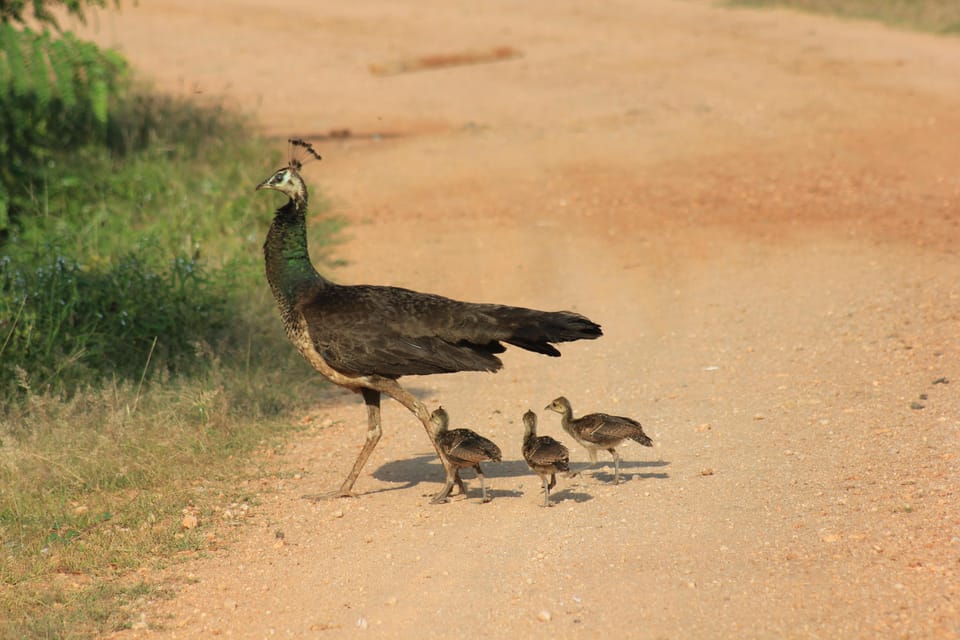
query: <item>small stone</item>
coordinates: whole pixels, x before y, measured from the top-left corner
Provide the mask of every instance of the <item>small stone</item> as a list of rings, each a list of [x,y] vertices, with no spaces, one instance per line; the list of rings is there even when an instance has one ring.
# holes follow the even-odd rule
[[[542,622],[549,622],[552,618],[552,614],[547,610],[541,610],[537,615],[537,619]]]
[[[917,401],[912,401],[910,404],[910,409],[915,410],[921,410],[925,408],[925,405]]]
[[[356,623],[357,628],[362,630],[366,630],[368,627],[368,622],[366,618],[364,617],[359,617]]]
[[[700,471],[700,475],[703,476],[710,476],[714,475],[714,470],[711,468],[705,468]]]
[[[345,513],[341,510],[337,510],[331,513],[331,517],[336,518],[343,518]]]
[[[193,529],[197,527],[199,523],[198,517],[193,514],[188,514],[184,516],[181,522],[182,527],[186,529]]]

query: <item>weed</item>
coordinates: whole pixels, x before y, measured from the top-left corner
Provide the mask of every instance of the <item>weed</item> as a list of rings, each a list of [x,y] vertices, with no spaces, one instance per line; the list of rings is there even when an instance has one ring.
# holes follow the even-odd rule
[[[42,167],[40,189],[28,198],[32,209],[0,246],[0,505],[0,637],[91,637],[130,625],[128,603],[155,589],[157,582],[139,579],[139,572],[202,552],[210,546],[208,535],[226,515],[221,505],[248,500],[245,482],[273,471],[250,461],[261,446],[278,446],[293,429],[290,414],[316,402],[322,386],[285,339],[263,276],[261,245],[271,213],[269,204],[251,201],[254,185],[281,161],[263,152],[264,143],[249,133],[217,137],[244,122],[221,109],[160,97],[154,104],[145,96],[132,112],[152,114],[146,122],[131,114],[122,154],[103,148],[83,148],[69,157],[53,157]],[[181,127],[199,116],[207,129],[182,142],[168,123]],[[337,223],[311,226],[312,247],[327,246]],[[199,518],[196,528],[184,528],[184,511]]]
[[[731,4],[754,7],[773,6],[786,7],[800,10],[849,18],[857,18],[874,20],[895,26],[900,26],[943,34],[953,34],[960,33],[960,4],[953,0],[731,0]]]

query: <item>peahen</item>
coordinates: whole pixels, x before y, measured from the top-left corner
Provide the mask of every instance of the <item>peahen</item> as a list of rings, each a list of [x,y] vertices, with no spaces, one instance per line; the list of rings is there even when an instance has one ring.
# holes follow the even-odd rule
[[[468,303],[396,287],[336,284],[319,274],[310,261],[306,239],[307,187],[300,174],[302,154],[308,159],[321,158],[310,143],[294,138],[289,162],[256,187],[282,192],[289,200],[275,212],[264,246],[267,279],[276,300],[288,338],[310,364],[333,383],[360,393],[367,407],[368,423],[366,440],[352,468],[340,487],[324,497],[352,496],[352,486],[381,436],[380,400],[383,393],[395,399],[413,413],[426,429],[445,469],[447,482],[455,481],[455,469],[433,439],[428,409],[397,383],[398,377],[464,371],[497,371],[503,364],[496,354],[506,351],[504,343],[549,356],[561,355],[553,344],[602,336],[601,327],[580,314],[566,311],[550,312],[493,304]],[[433,501],[443,501],[443,491]]]

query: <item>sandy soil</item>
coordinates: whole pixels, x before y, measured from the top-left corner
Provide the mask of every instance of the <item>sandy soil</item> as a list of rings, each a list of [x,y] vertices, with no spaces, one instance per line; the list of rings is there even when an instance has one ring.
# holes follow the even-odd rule
[[[169,571],[180,592],[173,601],[144,603],[142,623],[120,637],[377,637],[381,638],[514,637],[957,637],[960,633],[960,395],[960,143],[960,41],[778,11],[728,10],[697,1],[589,2],[359,2],[351,3],[141,0],[138,6],[98,16],[87,32],[119,49],[163,88],[221,95],[256,113],[270,134],[311,136],[326,157],[305,175],[351,225],[337,255],[350,263],[332,274],[338,281],[390,283],[472,300],[578,310],[604,325],[603,339],[566,345],[561,359],[509,352],[502,373],[409,378],[405,383],[432,406],[443,403],[456,426],[470,426],[501,443],[506,461],[487,466],[494,502],[479,504],[479,487],[467,471],[469,495],[439,507],[427,503],[443,478],[421,426],[396,403],[384,407],[385,435],[357,484],[359,499],[311,503],[300,495],[337,486],[363,440],[365,414],[357,396],[332,389],[308,418],[313,426],[283,454],[288,477],[261,484],[262,498],[235,542]],[[612,487],[609,465],[575,479],[560,479],[555,508],[541,509],[538,482],[521,461],[521,414],[530,407],[540,413],[541,432],[566,440],[577,463],[588,460],[542,407],[562,392],[579,412],[603,410],[641,419],[657,447],[623,446],[627,483]],[[499,46],[515,47],[523,57],[496,63],[376,77],[369,65]],[[277,201],[263,196],[263,234]],[[349,138],[323,137],[347,128]]]

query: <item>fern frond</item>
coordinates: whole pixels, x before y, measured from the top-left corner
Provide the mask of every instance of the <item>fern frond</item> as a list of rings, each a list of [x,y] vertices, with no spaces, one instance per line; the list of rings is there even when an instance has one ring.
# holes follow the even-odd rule
[[[8,46],[7,42],[10,35],[13,30],[0,25],[0,103],[10,92],[10,88],[12,80],[12,76],[9,65],[7,52]]]
[[[33,36],[31,50],[31,60],[29,72],[33,85],[33,90],[39,102],[41,108],[45,108],[50,102],[53,92],[52,80],[50,76],[47,59],[47,52],[49,45],[49,40],[45,34]]]
[[[23,38],[22,33],[17,31],[10,23],[2,23],[0,27],[4,32],[5,51],[7,56],[8,65],[11,75],[11,83],[9,88],[14,95],[26,95],[31,91],[30,78],[27,72],[23,49]]]
[[[73,109],[77,103],[77,96],[75,90],[75,85],[78,75],[70,45],[66,39],[62,38],[51,41],[49,55],[53,72],[56,78],[57,91],[66,109]]]

